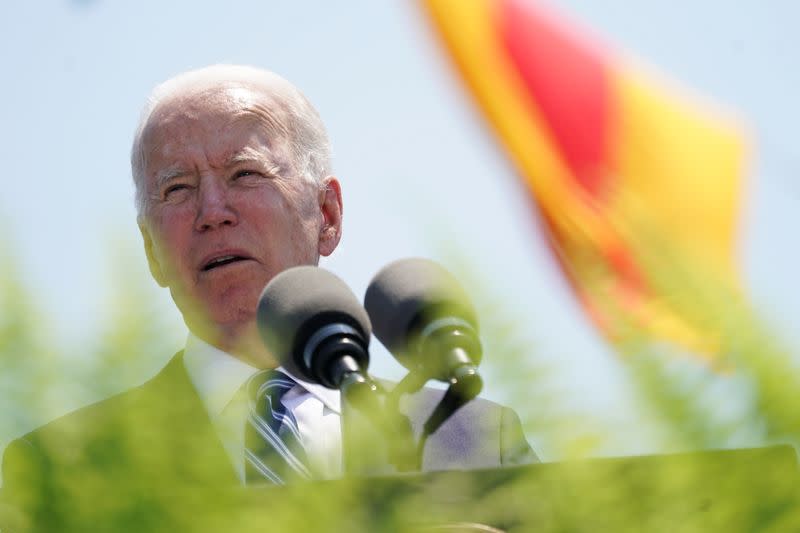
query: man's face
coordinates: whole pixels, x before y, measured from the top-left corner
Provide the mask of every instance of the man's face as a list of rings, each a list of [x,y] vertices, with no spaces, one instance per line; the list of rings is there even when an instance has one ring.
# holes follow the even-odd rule
[[[191,330],[211,327],[210,335],[234,338],[253,328],[257,299],[265,284],[281,271],[293,266],[317,263],[320,255],[329,255],[337,245],[340,234],[341,199],[337,181],[330,178],[322,188],[298,176],[285,136],[274,132],[283,130],[280,112],[271,98],[249,89],[229,88],[171,100],[158,106],[144,134],[146,205],[140,225],[154,278],[163,286],[168,286]]]

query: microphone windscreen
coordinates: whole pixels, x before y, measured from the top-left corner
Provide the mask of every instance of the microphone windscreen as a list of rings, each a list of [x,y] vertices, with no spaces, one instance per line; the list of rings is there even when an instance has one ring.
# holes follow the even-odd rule
[[[371,320],[376,337],[403,363],[402,356],[407,350],[407,343],[414,327],[419,323],[420,318],[432,320],[441,316],[455,316],[467,322],[477,331],[477,317],[469,299],[458,281],[445,269],[436,262],[421,258],[407,258],[390,263],[377,273],[368,286],[364,300],[364,305]]]
[[[262,339],[267,348],[287,371],[310,382],[316,381],[308,372],[302,361],[302,351],[308,338],[320,328],[330,324],[343,323],[355,328],[369,342],[371,331],[370,319],[360,302],[344,282],[331,272],[315,266],[297,266],[281,272],[268,283],[261,294],[257,309],[257,324]]]

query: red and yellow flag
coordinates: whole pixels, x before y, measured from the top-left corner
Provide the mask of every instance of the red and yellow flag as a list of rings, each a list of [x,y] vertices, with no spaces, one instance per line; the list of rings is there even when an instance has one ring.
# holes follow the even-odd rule
[[[734,261],[745,144],[737,125],[700,105],[682,91],[580,33],[543,6],[521,0],[421,0],[474,97],[520,173],[543,218],[554,253],[588,313],[610,339],[617,339],[633,325],[654,339],[671,341],[708,355],[714,354],[716,337],[678,311],[648,270],[653,264],[651,251],[668,248],[718,280],[738,284]]]

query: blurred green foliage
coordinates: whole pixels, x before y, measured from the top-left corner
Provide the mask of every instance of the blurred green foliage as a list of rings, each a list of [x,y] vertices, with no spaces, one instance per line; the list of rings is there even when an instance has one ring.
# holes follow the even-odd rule
[[[0,244],[7,253],[0,282],[0,403],[4,406],[0,420],[0,447],[5,446],[8,440],[73,409],[101,399],[140,383],[151,376],[175,349],[173,337],[167,330],[173,323],[155,309],[149,301],[155,289],[142,270],[128,260],[130,247],[121,245],[114,239],[109,240],[112,277],[103,316],[92,318],[95,325],[92,337],[77,344],[53,337],[50,317],[36,299],[35,292],[25,286],[14,258],[13,249],[0,235]]]
[[[796,499],[797,464],[793,448],[760,455],[680,455],[664,461],[584,461],[612,448],[619,437],[603,418],[575,412],[552,384],[559,371],[558,362],[540,353],[522,333],[531,331],[530,323],[484,295],[478,295],[487,358],[482,366],[489,379],[502,383],[536,449],[557,450],[557,458],[571,461],[512,473],[426,475],[424,479],[399,478],[369,479],[248,490],[212,484],[183,484],[166,475],[161,483],[152,483],[173,459],[152,444],[160,439],[146,430],[155,405],[131,407],[128,423],[120,427],[114,445],[145,456],[141,473],[118,472],[109,464],[107,481],[76,471],[66,501],[49,501],[47,495],[35,494],[45,509],[60,509],[72,522],[59,524],[59,530],[128,531],[435,531],[434,523],[478,520],[521,531],[800,531]],[[707,279],[700,281],[662,250],[648,270],[654,283],[664,284],[676,307],[707,327],[723,331],[721,355],[713,364],[649,342],[634,329],[618,345],[627,377],[659,446],[652,451],[661,453],[797,443],[800,432],[800,375],[790,352],[736,293]],[[2,444],[71,409],[104,398],[144,380],[158,368],[152,356],[167,357],[172,351],[162,318],[147,304],[147,279],[124,259],[114,264],[108,308],[92,344],[70,348],[43,334],[44,314],[25,287],[12,260],[6,260],[0,284],[0,440]],[[0,504],[6,531],[26,530],[26,517]],[[203,466],[204,451],[181,447],[179,454],[197,454],[195,464]],[[83,460],[103,465],[102,449]],[[478,274],[461,272],[480,286]],[[28,472],[30,478],[49,475],[47,471]],[[51,445],[70,446],[68,438]]]

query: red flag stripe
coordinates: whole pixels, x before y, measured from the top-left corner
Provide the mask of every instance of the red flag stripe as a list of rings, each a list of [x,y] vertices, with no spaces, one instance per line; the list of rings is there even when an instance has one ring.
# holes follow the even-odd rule
[[[613,118],[611,87],[605,58],[595,52],[597,46],[584,44],[553,16],[540,7],[514,0],[498,2],[497,24],[499,37],[509,56],[517,67],[530,95],[546,120],[574,179],[589,193],[597,199],[602,198],[602,190],[609,190],[605,181],[612,175],[608,168],[610,122]]]

